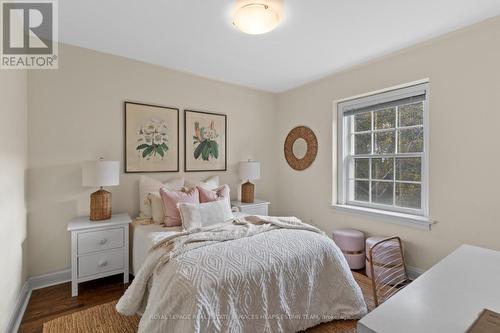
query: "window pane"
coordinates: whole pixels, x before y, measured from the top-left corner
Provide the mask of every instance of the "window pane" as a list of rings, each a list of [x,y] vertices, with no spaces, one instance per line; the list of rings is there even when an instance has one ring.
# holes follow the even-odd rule
[[[409,157],[407,158],[396,158],[396,180],[407,181],[421,181],[421,157]]]
[[[397,183],[396,186],[396,205],[402,207],[412,208],[419,209],[421,208],[421,185],[417,184]]]
[[[371,112],[367,112],[365,113],[355,114],[354,117],[354,124],[355,130],[356,132],[365,131],[371,130]]]
[[[395,147],[395,132],[393,131],[387,131],[389,132],[385,132],[375,133],[374,136],[375,143],[374,148],[374,154],[394,153]]]
[[[395,185],[391,182],[381,182],[373,181],[372,184],[372,202],[375,203],[390,205],[393,205],[393,185]]]
[[[427,99],[427,84],[418,85],[399,89],[397,93],[393,91],[380,93],[354,100],[343,102],[337,108],[339,120],[343,111],[342,121],[338,123],[339,128],[337,139],[342,154],[338,159],[339,179],[343,179],[338,191],[339,202],[364,207],[375,208],[390,212],[407,212],[413,214],[423,214],[423,208],[427,208],[428,178],[425,172],[428,164],[427,155],[423,152],[429,147],[426,127],[428,120]]]
[[[355,143],[354,144],[355,150],[354,154],[367,154],[371,153],[371,135],[372,134],[369,133],[365,134],[356,134],[354,135],[354,139]]]
[[[399,126],[402,127],[406,126],[423,125],[423,102],[419,102],[412,104],[404,105],[399,107]]]
[[[369,181],[355,181],[354,198],[355,200],[360,201],[364,201],[368,202],[369,200]]]
[[[399,132],[399,143],[398,147],[399,153],[422,152],[423,150],[423,127],[416,127],[418,128],[400,129]]]
[[[395,127],[396,119],[396,109],[394,108],[388,108],[390,109],[385,109],[377,111],[374,112],[374,123],[375,129],[384,129],[393,128]]]
[[[394,159],[392,158],[373,158],[372,161],[372,179],[392,180],[393,178],[393,167]]]
[[[357,158],[353,161],[355,161],[355,176],[353,177],[357,178],[368,179],[369,177],[369,159],[367,158]]]

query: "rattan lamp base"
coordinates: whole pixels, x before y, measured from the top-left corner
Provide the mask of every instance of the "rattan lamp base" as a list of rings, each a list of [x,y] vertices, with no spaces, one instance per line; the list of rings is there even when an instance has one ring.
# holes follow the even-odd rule
[[[101,189],[91,194],[90,201],[90,221],[97,221],[106,220],[111,218],[111,201],[112,197],[111,193],[101,188]]]
[[[242,184],[241,189],[241,202],[246,203],[253,203],[254,201],[254,188],[255,188],[254,184],[253,184],[248,181],[246,183]]]

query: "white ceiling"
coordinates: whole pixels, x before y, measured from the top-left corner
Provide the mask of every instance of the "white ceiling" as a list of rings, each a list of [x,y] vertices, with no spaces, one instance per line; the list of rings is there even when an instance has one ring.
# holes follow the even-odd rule
[[[474,23],[500,14],[500,0],[284,0],[285,11],[283,23],[275,30],[265,35],[246,35],[232,27],[230,15],[235,0],[59,0],[60,38],[62,42],[160,65],[210,78],[273,92],[284,91],[346,68]]]

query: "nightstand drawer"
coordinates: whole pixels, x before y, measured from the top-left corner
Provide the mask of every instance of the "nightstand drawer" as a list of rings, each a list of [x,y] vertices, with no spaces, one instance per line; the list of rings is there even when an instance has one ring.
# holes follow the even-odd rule
[[[120,250],[115,250],[103,252],[98,253],[80,257],[78,259],[78,276],[79,278],[83,277],[111,271],[123,269],[124,263],[124,253],[122,249],[118,249]]]
[[[260,215],[265,216],[269,215],[268,208],[271,202],[255,199],[255,201],[251,203],[245,203],[238,201],[232,201],[231,204],[232,207],[237,209],[239,212],[250,215]]]
[[[124,232],[123,228],[114,228],[116,229],[111,229],[96,231],[91,231],[78,234],[78,255],[83,254],[105,250],[123,247],[124,243]]]

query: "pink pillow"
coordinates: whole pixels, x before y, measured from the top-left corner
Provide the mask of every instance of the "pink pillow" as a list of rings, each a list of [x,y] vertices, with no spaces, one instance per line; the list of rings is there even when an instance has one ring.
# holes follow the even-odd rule
[[[196,204],[199,203],[199,192],[197,188],[194,188],[187,192],[177,191],[170,191],[164,188],[160,188],[160,194],[162,199],[164,214],[165,215],[163,223],[168,227],[175,226],[181,226],[182,224],[179,208],[177,207],[178,203],[192,203]]]
[[[199,191],[199,197],[200,203],[204,203],[211,202],[223,199],[227,199],[229,202],[230,194],[230,189],[228,185],[224,185],[220,187],[213,190],[208,190],[201,187],[197,186],[197,190]]]

